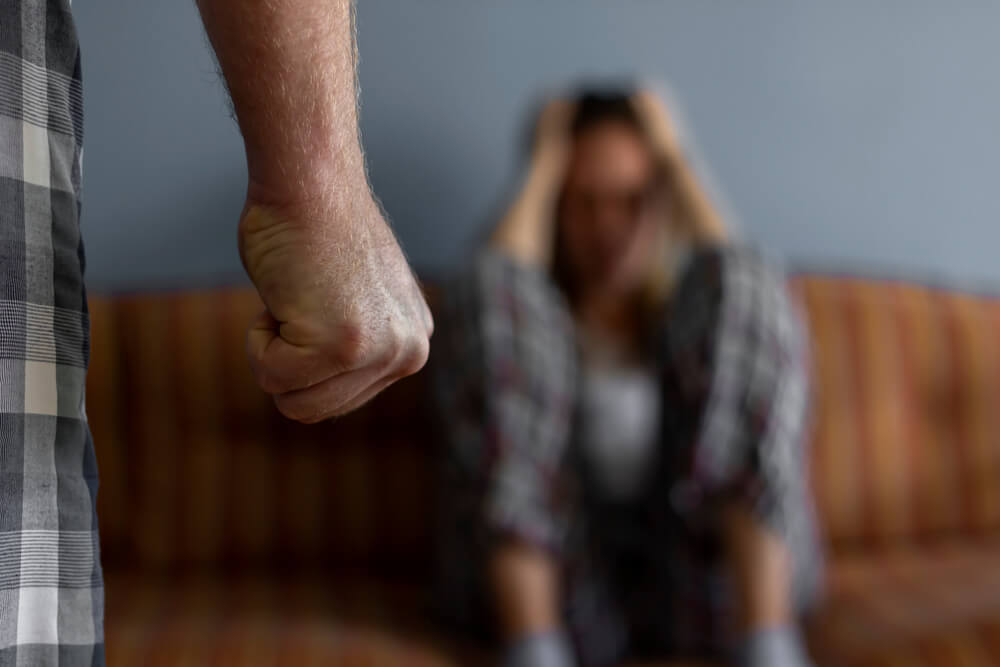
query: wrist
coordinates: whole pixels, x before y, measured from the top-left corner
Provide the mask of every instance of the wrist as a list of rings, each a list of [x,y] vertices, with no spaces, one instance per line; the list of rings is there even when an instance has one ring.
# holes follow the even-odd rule
[[[568,150],[564,147],[551,147],[537,151],[532,159],[528,175],[536,180],[543,181],[550,185],[558,185],[564,175],[568,158]]]
[[[317,177],[320,172],[330,175],[324,178],[317,178],[313,181],[300,181],[296,183],[276,182],[251,175],[249,179],[245,206],[242,218],[253,208],[264,209],[275,216],[295,221],[305,226],[313,224],[325,226],[337,221],[349,221],[355,225],[376,218],[378,208],[366,179],[362,178],[347,179],[333,171],[317,167]]]
[[[244,130],[249,189],[248,198],[272,205],[281,205],[313,202],[346,209],[347,204],[361,196],[371,199],[364,156],[356,134],[346,132],[330,124],[332,120],[324,117],[301,122],[302,127],[287,128],[267,138],[267,144],[252,141]]]
[[[356,197],[331,196],[322,192],[311,195],[288,196],[251,183],[237,229],[238,247],[244,266],[252,277],[260,273],[257,269],[264,259],[281,256],[283,247],[292,245],[317,253],[322,248],[329,248],[331,241],[341,239],[359,249],[378,245],[378,239],[384,235],[377,225],[385,226],[377,205],[366,186]]]

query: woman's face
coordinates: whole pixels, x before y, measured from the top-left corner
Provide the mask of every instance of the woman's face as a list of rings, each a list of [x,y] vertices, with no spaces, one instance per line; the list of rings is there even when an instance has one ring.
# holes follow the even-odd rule
[[[647,144],[635,129],[623,122],[609,121],[584,130],[575,140],[564,187],[560,220],[562,250],[583,296],[597,292],[620,297],[629,295],[642,286],[659,245],[659,234],[664,223],[662,206],[658,205],[655,195],[656,170],[653,156]]]

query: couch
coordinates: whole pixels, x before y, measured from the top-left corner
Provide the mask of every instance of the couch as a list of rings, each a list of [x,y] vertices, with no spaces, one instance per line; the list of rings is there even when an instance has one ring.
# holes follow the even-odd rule
[[[354,415],[306,427],[282,419],[267,396],[255,388],[243,356],[243,329],[261,305],[246,287],[91,297],[92,355],[86,400],[103,480],[98,500],[107,591],[105,632],[110,666],[488,665],[485,648],[436,627],[428,586],[433,560],[435,446],[425,406],[426,380],[421,374],[400,382]],[[807,623],[807,636],[818,666],[933,665],[1000,665],[1000,300],[894,281],[801,273],[789,281],[810,326],[815,374],[811,481],[828,556],[826,602]]]

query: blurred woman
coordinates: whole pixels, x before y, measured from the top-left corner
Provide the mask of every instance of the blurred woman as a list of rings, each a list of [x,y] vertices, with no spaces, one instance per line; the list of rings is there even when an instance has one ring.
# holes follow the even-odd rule
[[[452,617],[472,627],[490,626],[502,642],[501,664],[511,667],[610,665],[624,660],[682,658],[761,667],[808,665],[795,620],[818,592],[819,560],[805,475],[804,447],[808,389],[804,336],[780,276],[751,251],[736,245],[685,158],[665,105],[651,92],[603,91],[548,103],[537,121],[531,158],[520,190],[469,272],[446,294],[433,353],[437,402],[447,442],[441,594]]]

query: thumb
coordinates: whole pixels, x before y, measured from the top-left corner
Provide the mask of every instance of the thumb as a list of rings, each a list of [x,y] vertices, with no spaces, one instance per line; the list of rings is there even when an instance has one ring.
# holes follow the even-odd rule
[[[280,336],[280,322],[265,308],[249,327],[246,342],[246,350],[250,366],[256,380],[263,390],[272,395],[309,387],[326,379],[327,375],[322,375],[324,365],[317,362],[315,352],[305,347],[292,344]]]

